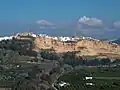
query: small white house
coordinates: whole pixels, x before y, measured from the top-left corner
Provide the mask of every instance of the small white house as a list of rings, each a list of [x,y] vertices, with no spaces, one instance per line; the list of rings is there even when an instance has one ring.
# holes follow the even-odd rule
[[[94,78],[92,77],[85,77],[86,80],[90,80]]]
[[[95,84],[91,83],[86,83],[86,85],[94,86],[93,85]]]
[[[66,86],[71,84],[61,81],[59,84],[60,87]]]
[[[76,41],[76,38],[68,37],[59,37],[59,40],[62,41]]]
[[[60,86],[62,87],[67,84],[64,82],[63,83],[59,83]]]
[[[30,35],[33,37],[37,37],[37,35],[33,33]]]

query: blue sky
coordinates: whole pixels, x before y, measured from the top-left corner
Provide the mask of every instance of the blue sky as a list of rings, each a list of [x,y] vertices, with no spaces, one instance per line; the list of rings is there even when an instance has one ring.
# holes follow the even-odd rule
[[[115,20],[120,19],[120,11],[119,13],[120,7],[120,0],[85,0],[1,0],[0,3],[0,21],[4,21],[3,22],[7,21],[11,22],[12,21],[21,21],[25,22],[34,21],[38,19],[56,20],[69,20],[74,19],[80,16],[90,16],[99,18],[104,19],[111,20]]]
[[[71,24],[73,24],[82,17],[85,16],[89,17],[91,20],[91,18],[95,18],[101,20],[102,20],[103,25],[105,21],[105,26],[107,22],[107,26],[105,27],[104,28],[112,27],[112,24],[116,22],[118,22],[117,24],[117,26],[119,26],[120,14],[119,9],[120,11],[120,0],[0,0],[0,28],[1,34],[11,33],[19,31],[23,31],[28,28],[31,28],[37,31],[39,30],[38,29],[39,25],[36,25],[36,22],[40,20],[44,20],[55,25],[54,27],[60,27],[55,30],[57,31],[53,30],[57,33],[57,32],[66,33],[71,31],[72,33],[75,32],[71,30],[69,31]],[[117,35],[114,35],[119,32],[120,32],[119,27],[115,28],[114,27],[115,31],[113,37]],[[51,31],[47,30],[45,31],[42,27],[42,31],[41,28],[39,31],[42,32],[48,32],[52,33],[53,31],[52,29]],[[101,34],[105,36],[104,29],[102,30],[104,31],[95,34],[95,36],[98,35],[99,37],[99,33],[103,33]],[[90,34],[90,36],[93,35],[94,32],[96,32],[95,30],[91,30],[92,34]],[[82,34],[87,33],[86,35],[89,35],[87,31],[85,28],[86,31],[82,32],[84,33]],[[75,29],[75,27],[76,26],[72,25],[73,26],[72,29]],[[87,29],[92,29],[90,28],[92,27],[88,28],[89,24],[87,27]],[[112,29],[114,28],[109,28],[111,30]],[[110,32],[110,37],[111,35],[111,31]],[[105,32],[109,32],[107,31],[105,31]],[[41,24],[40,22],[39,24]],[[85,22],[84,24],[86,24]],[[47,26],[49,26],[48,24]],[[48,27],[46,28],[48,29]],[[66,28],[66,32],[65,30]],[[83,31],[82,29],[81,31]],[[117,31],[118,29],[119,31]],[[112,30],[112,34],[113,32]],[[111,25],[108,25],[109,24]],[[59,31],[60,30],[62,31]],[[109,35],[108,36],[109,38]]]

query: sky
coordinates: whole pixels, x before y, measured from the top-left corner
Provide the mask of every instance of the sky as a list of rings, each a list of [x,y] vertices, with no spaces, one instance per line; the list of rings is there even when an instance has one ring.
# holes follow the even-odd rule
[[[73,35],[73,33],[77,33],[77,35],[94,36],[92,37],[103,38],[115,38],[119,37],[120,31],[120,11],[119,13],[120,7],[120,0],[0,0],[0,35],[16,33],[17,32],[23,32],[29,29],[30,30],[34,32],[41,33],[45,33],[53,35]]]

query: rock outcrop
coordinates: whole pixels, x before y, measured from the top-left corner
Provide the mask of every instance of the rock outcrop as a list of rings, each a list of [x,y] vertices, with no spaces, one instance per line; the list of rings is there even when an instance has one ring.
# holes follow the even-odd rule
[[[120,47],[119,45],[111,44],[110,44],[106,42],[94,40],[80,40],[76,42],[68,41],[70,42],[62,42],[58,40],[51,39],[42,37],[37,37],[34,41],[34,46],[35,46],[34,50],[39,51],[41,49],[54,49],[57,53],[61,53],[70,51],[71,52],[76,51],[80,51],[79,55],[90,56],[98,55],[99,57],[99,55],[106,56],[113,56],[113,57],[115,56],[120,57]]]

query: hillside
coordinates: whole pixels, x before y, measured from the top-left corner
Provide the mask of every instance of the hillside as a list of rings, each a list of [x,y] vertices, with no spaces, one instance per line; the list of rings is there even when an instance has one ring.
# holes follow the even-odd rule
[[[37,37],[34,41],[35,48],[34,49],[34,50],[39,51],[41,49],[53,49],[58,53],[69,52],[67,51],[71,52],[76,51],[80,51],[80,53],[78,53],[78,55],[83,56],[83,55],[86,56],[97,56],[95,55],[102,56],[115,57],[119,57],[120,53],[120,47],[119,45],[111,44],[110,44],[106,42],[94,40],[90,40],[86,39],[80,40],[76,42],[68,41],[69,42],[64,42],[57,40],[46,38],[41,37]]]
[[[3,38],[0,42],[0,68],[1,74],[0,83],[0,87],[10,87],[12,90],[34,90],[29,88],[36,88],[37,86],[37,89],[33,89],[36,90],[40,90],[43,86],[45,89],[43,90],[53,90],[51,89],[55,87],[51,87],[59,76],[74,69],[80,69],[82,65],[83,66],[94,66],[92,67],[101,66],[112,67],[116,67],[119,65],[120,61],[120,46],[119,46],[115,44],[111,44],[98,40],[90,38],[83,37],[79,39],[78,38],[64,37],[59,37],[41,36],[37,36],[33,37],[30,32],[30,34],[20,35],[15,36],[12,38],[7,37],[7,41],[6,38],[2,37]],[[108,57],[110,58],[99,58],[101,56]],[[110,59],[113,58],[115,59]]]

